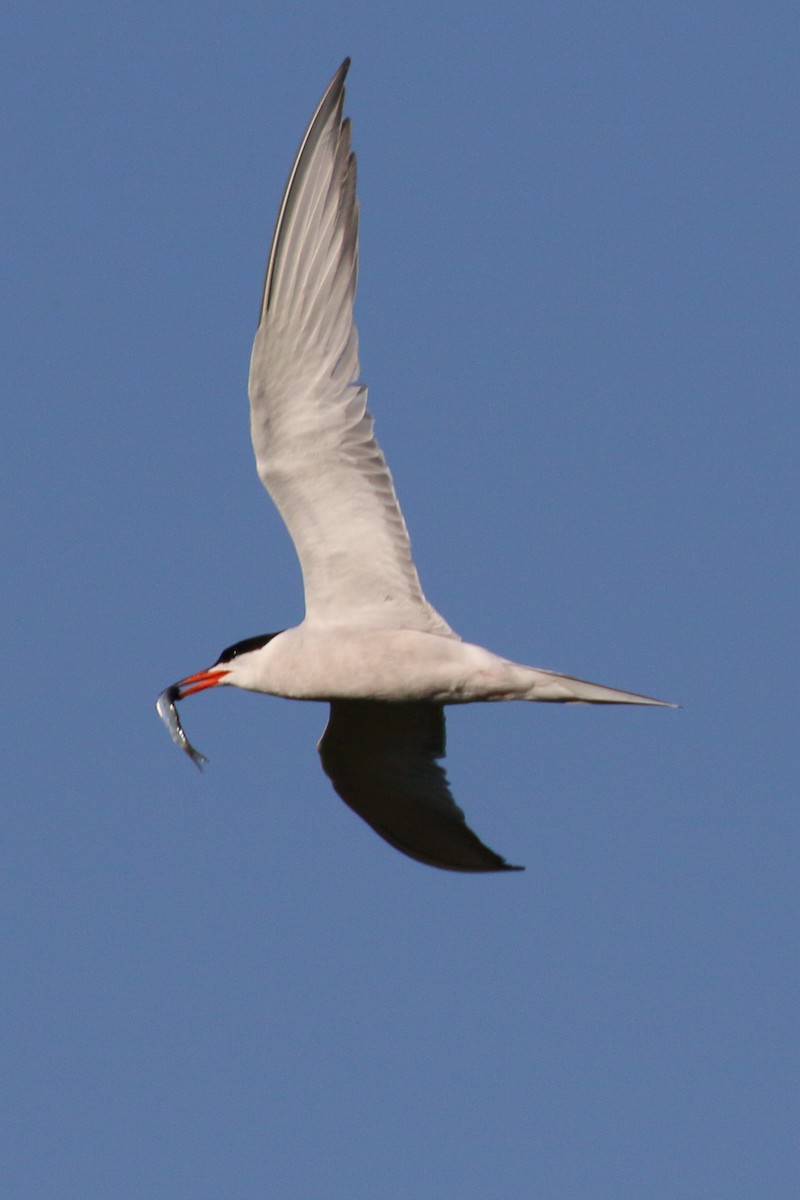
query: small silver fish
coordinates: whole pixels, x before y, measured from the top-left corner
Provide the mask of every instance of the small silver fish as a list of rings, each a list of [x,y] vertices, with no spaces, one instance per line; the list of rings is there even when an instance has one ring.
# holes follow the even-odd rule
[[[179,690],[178,685],[172,685],[163,691],[159,696],[156,703],[157,713],[165,724],[173,741],[186,752],[198,768],[202,771],[202,764],[209,761],[205,756],[191,745],[184,731],[179,718],[175,702],[179,697]]]

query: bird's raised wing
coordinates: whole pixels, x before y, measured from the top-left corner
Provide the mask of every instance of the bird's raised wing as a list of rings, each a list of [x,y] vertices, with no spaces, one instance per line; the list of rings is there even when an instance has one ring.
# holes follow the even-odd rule
[[[445,756],[445,720],[442,706],[424,703],[388,703],[348,700],[331,702],[329,721],[318,747],[323,767],[340,797],[392,846],[411,857],[432,866],[464,872],[486,872],[521,869],[513,867],[479,840],[466,824],[464,814],[452,798],[444,770],[436,762]]]
[[[350,60],[345,60],[323,96],[300,146],[280,208],[266,274],[260,318],[252,354],[249,387],[252,437],[259,475],[276,504],[293,539],[302,567],[308,620],[337,624],[345,621],[375,628],[410,628],[454,636],[445,622],[425,600],[411,555],[409,539],[386,462],[373,435],[373,421],[366,409],[367,390],[359,381],[358,337],[353,315],[358,253],[358,206],[355,193],[356,159],[350,148],[350,122],[342,119],[344,81]]]

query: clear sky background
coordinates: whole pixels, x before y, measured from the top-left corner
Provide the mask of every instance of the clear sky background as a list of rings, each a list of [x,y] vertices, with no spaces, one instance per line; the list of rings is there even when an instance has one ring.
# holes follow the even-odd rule
[[[233,3],[25,4],[3,20],[3,94],[2,721],[0,1192],[13,1200],[488,1200],[793,1200],[800,1192],[797,1152],[797,692],[798,176],[800,22],[796,3]],[[476,832],[526,873],[474,878],[429,870],[390,850],[334,796],[314,752],[326,709],[222,690],[183,704],[186,731],[212,761],[202,777],[170,742],[152,707],[163,686],[212,662],[225,644],[302,618],[301,579],[290,541],[255,475],[248,433],[246,369],[274,217],[293,154],[318,98],[345,53],[353,56],[347,99],[360,166],[362,272],[357,306],[364,374],[428,596],[462,635],[519,660],[681,702],[680,712],[502,704],[450,711],[448,772]]]

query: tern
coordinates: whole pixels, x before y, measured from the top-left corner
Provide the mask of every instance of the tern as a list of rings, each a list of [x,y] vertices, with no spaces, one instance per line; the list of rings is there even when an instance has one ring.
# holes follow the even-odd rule
[[[344,84],[350,61],[346,59],[333,77],[304,134],[283,194],[270,250],[249,374],[251,434],[259,476],[286,524],[301,563],[306,613],[300,626],[239,641],[225,649],[212,666],[189,676],[162,692],[156,706],[174,738],[200,766],[201,757],[184,735],[174,702],[221,684],[286,698],[329,702],[329,721],[318,746],[323,768],[341,799],[397,850],[423,863],[457,872],[519,871],[477,838],[453,798],[440,760],[445,756],[445,704],[514,700],[668,706],[663,701],[517,663],[462,640],[424,597],[389,469],[375,437],[359,366],[358,335],[352,314],[357,280],[359,212],[349,118],[343,120]]]

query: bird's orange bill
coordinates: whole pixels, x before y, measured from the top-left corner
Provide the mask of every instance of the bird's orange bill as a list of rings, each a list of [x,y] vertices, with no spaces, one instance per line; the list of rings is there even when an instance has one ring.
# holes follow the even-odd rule
[[[187,677],[174,686],[177,688],[176,699],[183,699],[188,696],[219,684],[224,676],[230,673],[229,671],[217,669],[203,670]]]

